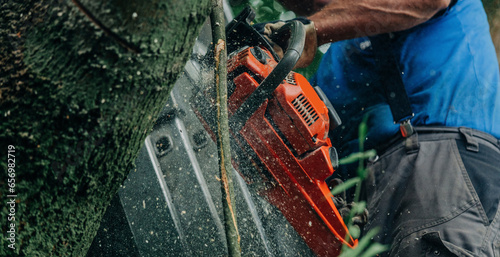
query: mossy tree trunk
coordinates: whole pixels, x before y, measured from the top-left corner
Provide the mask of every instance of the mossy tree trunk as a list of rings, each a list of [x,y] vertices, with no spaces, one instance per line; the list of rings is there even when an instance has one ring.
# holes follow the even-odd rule
[[[210,10],[210,0],[185,1],[165,0],[142,1],[138,0],[110,1],[73,0],[59,1],[1,1],[0,19],[0,194],[2,201],[0,205],[0,256],[12,256],[16,254],[31,256],[84,256],[96,233],[105,209],[127,175],[146,136],[150,131],[157,115],[168,98],[168,94],[189,56],[195,39]],[[7,231],[10,227],[8,201],[13,199],[16,203],[15,210],[16,250],[10,250]],[[15,191],[8,192],[8,145],[14,146],[15,172]],[[9,198],[14,193],[17,197]]]
[[[496,7],[495,12],[491,15],[490,26],[490,30],[495,47],[497,55],[497,57],[500,63],[500,7]]]
[[[500,63],[500,1],[496,0],[484,0],[483,3],[487,13],[489,22],[490,24],[490,30],[493,41],[499,61]]]

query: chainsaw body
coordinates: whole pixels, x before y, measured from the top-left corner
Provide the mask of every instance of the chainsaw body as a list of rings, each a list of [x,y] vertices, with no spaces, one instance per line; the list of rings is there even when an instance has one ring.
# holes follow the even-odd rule
[[[249,185],[253,185],[256,191],[268,201],[279,209],[312,250],[319,256],[337,256],[343,244],[353,247],[358,243],[350,237],[346,227],[336,207],[325,179],[334,173],[333,163],[337,163],[337,156],[328,136],[332,123],[339,123],[336,115],[332,108],[328,108],[321,91],[312,87],[302,75],[290,71],[295,64],[297,55],[292,63],[287,63],[287,55],[280,61],[267,42],[248,24],[250,14],[243,13],[227,26],[228,48],[231,52],[228,57],[228,105],[232,143],[233,165]],[[198,98],[193,102],[195,112],[213,137],[215,130],[215,117],[213,109],[208,108],[215,101],[213,89],[208,88],[198,94]],[[293,30],[290,41],[293,41]]]

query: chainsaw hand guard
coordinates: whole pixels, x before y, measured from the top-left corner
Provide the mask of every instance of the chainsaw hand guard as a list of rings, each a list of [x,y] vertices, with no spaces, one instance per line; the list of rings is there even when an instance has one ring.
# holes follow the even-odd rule
[[[257,89],[250,95],[246,101],[248,103],[241,107],[233,114],[229,120],[230,127],[238,131],[250,117],[261,105],[265,101],[270,98],[272,94],[291,71],[299,59],[302,53],[305,39],[305,32],[304,25],[298,21],[292,21],[281,27],[280,31],[287,31],[291,34],[285,54],[281,60],[269,75],[265,78]]]

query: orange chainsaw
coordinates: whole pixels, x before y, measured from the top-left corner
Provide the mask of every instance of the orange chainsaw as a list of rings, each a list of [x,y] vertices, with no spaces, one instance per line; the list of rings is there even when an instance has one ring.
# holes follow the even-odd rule
[[[317,256],[338,256],[343,244],[353,248],[358,243],[350,235],[334,203],[334,199],[325,180],[332,175],[338,160],[336,151],[332,146],[328,135],[341,121],[323,92],[317,87],[313,88],[303,76],[291,71],[302,53],[305,37],[304,25],[297,21],[289,22],[281,28],[289,36],[287,41],[275,38],[273,42],[282,41],[288,45],[282,59],[278,57],[267,40],[256,30],[250,24],[256,14],[248,7],[226,26],[228,49],[228,103],[233,165],[249,185],[253,186],[258,193],[279,209],[289,222]],[[209,87],[200,91],[191,102],[193,109],[206,128],[213,137],[216,126],[214,104],[215,100],[213,88]]]

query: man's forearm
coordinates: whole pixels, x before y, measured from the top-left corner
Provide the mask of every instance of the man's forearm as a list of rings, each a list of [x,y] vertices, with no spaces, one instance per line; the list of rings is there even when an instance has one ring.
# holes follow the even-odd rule
[[[301,16],[308,16],[320,10],[329,3],[332,1],[330,0],[311,0],[307,1],[301,0],[278,0],[283,6]]]
[[[401,0],[363,0],[359,1],[339,0],[334,0],[320,11],[308,18],[314,22],[317,31],[318,45],[358,37],[376,35],[376,34],[399,31],[411,28],[428,20],[432,17],[439,11],[446,8],[450,4],[450,0],[417,0],[413,1]]]

